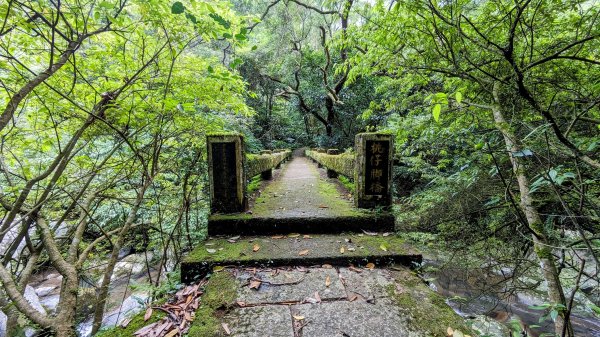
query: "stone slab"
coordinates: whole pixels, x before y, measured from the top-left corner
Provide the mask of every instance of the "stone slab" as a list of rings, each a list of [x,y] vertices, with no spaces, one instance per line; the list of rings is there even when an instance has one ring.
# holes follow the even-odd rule
[[[413,263],[421,263],[422,257],[419,253],[401,239],[393,235],[384,237],[382,233],[375,236],[355,234],[325,235],[306,235],[296,234],[284,236],[241,237],[237,236],[233,239],[225,237],[211,238],[198,247],[184,258],[181,265],[181,278],[183,282],[189,283],[211,271],[216,266],[251,266],[264,267],[287,266],[311,266],[325,264],[337,265],[346,267],[350,264],[359,265],[365,265],[369,263],[380,265],[395,263],[409,266]],[[254,251],[255,244],[259,249]]]
[[[361,273],[358,273],[347,268],[339,268],[340,276],[344,283],[349,296],[353,294],[359,295],[365,299],[376,299],[387,298],[389,295],[387,289],[395,284],[393,278],[387,269],[363,269]]]
[[[288,306],[280,305],[269,306],[238,308],[227,314],[221,321],[229,327],[231,334],[228,336],[243,337],[257,337],[261,336],[278,337],[294,337],[291,313]]]
[[[302,329],[302,337],[340,337],[344,336],[359,337],[420,337],[424,335],[410,329],[407,322],[408,318],[402,315],[393,305],[373,304],[359,301],[349,302],[339,302],[296,305],[291,308],[293,315],[304,316],[305,325]]]
[[[322,300],[334,300],[348,297],[335,269],[309,268],[306,272],[281,270],[276,273],[272,272],[259,272],[254,275],[248,272],[238,275],[238,278],[242,284],[247,284],[251,278],[259,279],[263,282],[257,291],[246,286],[241,288],[238,292],[238,300],[246,303],[246,305],[279,303],[300,302],[305,301],[306,298],[313,298],[316,291]],[[331,283],[329,286],[325,285],[328,277]]]

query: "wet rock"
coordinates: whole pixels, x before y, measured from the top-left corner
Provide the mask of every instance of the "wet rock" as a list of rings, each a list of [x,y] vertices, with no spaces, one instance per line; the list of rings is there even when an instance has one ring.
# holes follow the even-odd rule
[[[477,331],[483,336],[494,337],[501,337],[510,336],[510,331],[507,327],[491,318],[481,315],[472,320],[472,328]]]
[[[7,331],[7,316],[1,310],[0,312],[0,336],[6,336],[7,334],[6,329]]]
[[[60,295],[56,294],[57,295],[53,295],[42,297],[40,298],[40,302],[48,312],[56,312],[56,310],[58,306],[60,298]]]
[[[129,317],[134,314],[141,311],[145,306],[145,302],[149,297],[149,293],[140,292],[139,293],[135,293],[125,299],[121,305],[115,309],[105,314],[105,316],[103,319],[102,326],[114,326],[121,323],[125,318]]]
[[[124,247],[120,249],[118,255],[118,259],[120,260],[133,253],[134,251],[132,247]]]
[[[27,301],[31,304],[34,309],[41,313],[46,313],[46,311],[43,306],[40,300],[33,287],[27,285],[25,289],[24,296]]]
[[[56,288],[57,290],[57,286],[41,286],[43,287],[39,287],[35,288],[35,291],[38,296],[42,297],[50,295]]]

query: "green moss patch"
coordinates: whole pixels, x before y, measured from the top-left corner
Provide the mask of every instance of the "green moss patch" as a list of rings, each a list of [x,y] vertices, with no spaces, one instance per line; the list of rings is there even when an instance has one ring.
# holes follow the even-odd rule
[[[444,298],[430,289],[411,271],[407,270],[401,271],[393,271],[397,286],[388,286],[388,293],[398,306],[400,311],[411,317],[409,324],[414,330],[426,332],[427,336],[445,336],[449,326],[454,330],[459,330],[465,334],[475,335],[464,319],[454,312],[452,308],[447,305]]]
[[[220,336],[220,317],[231,308],[236,299],[238,284],[233,276],[227,271],[222,271],[212,275],[204,290],[204,293],[201,298],[200,305],[195,314],[195,318],[188,333],[188,337],[199,337]]]

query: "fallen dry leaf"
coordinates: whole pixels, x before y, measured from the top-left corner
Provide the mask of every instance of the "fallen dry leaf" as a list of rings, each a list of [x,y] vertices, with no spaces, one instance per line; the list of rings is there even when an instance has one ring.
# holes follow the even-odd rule
[[[332,265],[328,264],[324,264],[323,263],[322,268],[326,269],[330,269],[333,268]]]
[[[151,316],[153,312],[153,309],[150,307],[148,307],[144,316],[144,321],[147,321]]]
[[[357,268],[353,266],[348,267],[349,270],[359,273],[362,273],[362,270]]]
[[[374,263],[367,263],[366,268],[369,269],[374,269],[375,267]]]
[[[206,248],[207,252],[212,254],[217,252],[217,250],[215,249],[207,248],[207,250]]]
[[[340,248],[340,253],[343,254],[345,253],[345,248],[343,247]]]
[[[297,320],[304,320],[305,318],[304,316],[298,315],[293,315],[293,318]]]
[[[352,295],[348,297],[348,301],[351,302],[355,301],[358,297],[356,294],[352,294]]]
[[[329,287],[331,284],[331,280],[329,276],[327,276],[325,282],[326,287]]]
[[[304,256],[308,255],[309,251],[310,250],[303,250],[299,252],[299,256]]]
[[[278,236],[271,236],[271,239],[281,239],[285,237],[281,235],[276,235]]]
[[[318,292],[315,292],[314,297],[317,301],[319,304],[321,301],[321,300],[320,296]]]
[[[305,239],[308,239],[313,238],[309,235],[303,235],[304,240]]]
[[[251,280],[249,286],[250,289],[254,289],[258,290],[262,283],[260,280]]]
[[[219,272],[225,269],[225,267],[221,266],[214,266],[213,268],[213,272]]]
[[[229,328],[227,323],[223,323],[220,325],[222,325],[224,332],[225,330],[226,335],[230,335],[231,333],[230,329]]]
[[[133,317],[129,317],[122,321],[120,325],[122,328],[126,328],[131,321],[132,321]]]
[[[260,245],[256,244],[254,244],[253,247],[253,252],[258,252],[256,251],[260,250]]]
[[[386,237],[392,234],[393,233],[387,232],[386,232],[381,235],[384,237]]]
[[[236,304],[240,307],[245,307],[246,305],[246,303],[242,301],[237,301]]]
[[[147,326],[143,327],[135,332],[134,335],[143,336],[147,335],[148,333],[154,329],[154,327],[158,325],[158,321]]]
[[[296,233],[291,233],[287,235],[289,238],[296,238],[300,236],[300,234]]]
[[[176,329],[172,330],[163,337],[173,337],[179,334],[180,330],[178,328],[174,328]]]
[[[322,204],[317,207],[324,209],[329,208],[328,206],[327,206]]]
[[[370,236],[377,236],[378,234],[379,233],[367,231],[366,230],[362,230],[363,233]]]
[[[452,336],[454,333],[454,332],[453,328],[449,327],[447,329],[447,334],[448,336]]]

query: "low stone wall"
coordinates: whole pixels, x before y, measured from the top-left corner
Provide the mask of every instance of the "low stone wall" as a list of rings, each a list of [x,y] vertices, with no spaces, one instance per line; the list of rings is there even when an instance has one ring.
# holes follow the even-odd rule
[[[306,150],[306,155],[328,169],[336,172],[350,179],[354,179],[355,165],[356,157],[354,153],[331,154],[327,154],[323,149],[314,149],[312,150]]]
[[[270,151],[262,151],[262,154],[247,154],[246,157],[247,168],[246,173],[248,179],[253,177],[264,172],[269,171],[276,167],[280,165],[280,163],[287,159],[291,156],[291,150],[276,150],[280,152]]]

